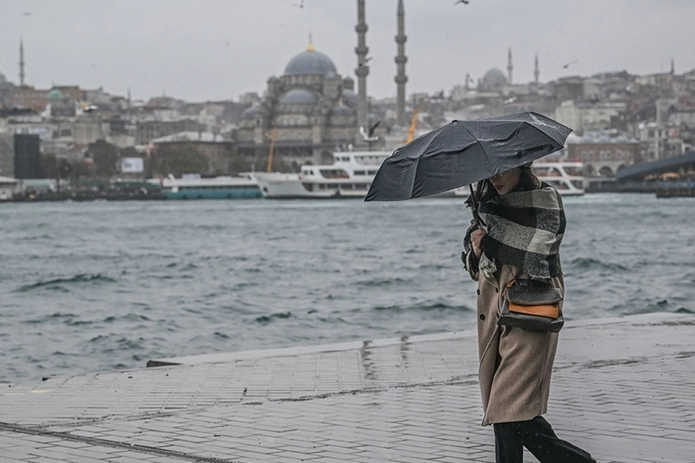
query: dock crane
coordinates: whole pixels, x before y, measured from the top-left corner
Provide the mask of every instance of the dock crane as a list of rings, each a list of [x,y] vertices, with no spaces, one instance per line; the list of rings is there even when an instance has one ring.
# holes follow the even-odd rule
[[[270,139],[270,143],[267,167],[266,171],[269,173],[271,172],[272,168],[273,159],[276,139],[277,135],[277,129],[273,128],[270,132],[266,132],[266,134]]]
[[[412,116],[410,126],[408,130],[408,136],[405,142],[407,144],[413,141],[417,125],[418,120],[418,116],[421,111],[422,110],[418,108],[414,108]]]

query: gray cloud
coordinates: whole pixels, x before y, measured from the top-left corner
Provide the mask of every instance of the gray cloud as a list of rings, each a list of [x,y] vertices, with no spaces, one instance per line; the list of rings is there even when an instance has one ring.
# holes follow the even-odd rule
[[[71,84],[89,88],[103,86],[107,91],[124,95],[130,87],[134,97],[143,98],[164,93],[190,100],[233,98],[246,91],[263,91],[268,76],[281,75],[288,60],[306,48],[310,32],[317,50],[331,57],[342,75],[353,75],[356,63],[355,44],[356,0],[304,0],[304,8],[297,7],[300,0],[4,0],[0,26],[0,72],[13,81],[18,81],[18,43],[21,36],[25,44],[27,81],[40,88]],[[678,73],[695,68],[695,58],[690,47],[695,35],[690,23],[695,16],[695,2],[682,0],[471,0],[470,5],[454,5],[452,0],[405,0],[406,15],[408,92],[446,90],[462,82],[467,72],[476,80],[494,66],[506,71],[508,47],[513,49],[515,82],[532,80],[534,55],[538,53],[543,81],[571,74],[587,75],[602,71],[623,70],[639,74],[666,71],[673,57]],[[371,72],[368,83],[369,94],[379,97],[394,95],[396,12],[397,0],[366,0]]]

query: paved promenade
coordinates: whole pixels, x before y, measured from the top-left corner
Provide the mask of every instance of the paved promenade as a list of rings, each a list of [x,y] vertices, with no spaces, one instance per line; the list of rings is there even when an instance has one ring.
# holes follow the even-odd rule
[[[167,366],[57,378],[7,386],[0,393],[0,461],[43,463],[70,462],[230,463],[277,462],[494,462],[492,428],[479,426],[482,414],[476,377],[477,361],[475,334],[471,331],[390,340],[150,361],[151,365]],[[654,314],[570,323],[563,329],[555,369],[548,417],[559,436],[587,449],[601,462],[638,463],[642,462],[695,463],[695,315]],[[536,461],[529,453],[527,462]]]

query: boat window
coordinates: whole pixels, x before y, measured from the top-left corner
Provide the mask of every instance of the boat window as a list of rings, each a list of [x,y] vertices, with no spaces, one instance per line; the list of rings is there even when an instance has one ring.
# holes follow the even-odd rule
[[[354,170],[354,175],[358,176],[362,176],[366,174],[367,173],[363,170],[356,170],[355,172]]]
[[[375,170],[369,170],[368,173],[368,175],[376,175],[377,171]]]
[[[345,171],[341,169],[321,169],[320,171],[321,175],[325,178],[349,178],[349,176],[346,171]]]

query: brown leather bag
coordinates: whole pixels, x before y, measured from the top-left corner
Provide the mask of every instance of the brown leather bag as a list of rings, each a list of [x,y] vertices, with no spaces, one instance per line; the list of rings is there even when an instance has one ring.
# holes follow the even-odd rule
[[[501,325],[517,327],[531,331],[550,332],[558,332],[564,324],[564,319],[560,307],[560,303],[563,299],[562,291],[538,280],[512,280],[503,292],[502,308],[496,324]]]

